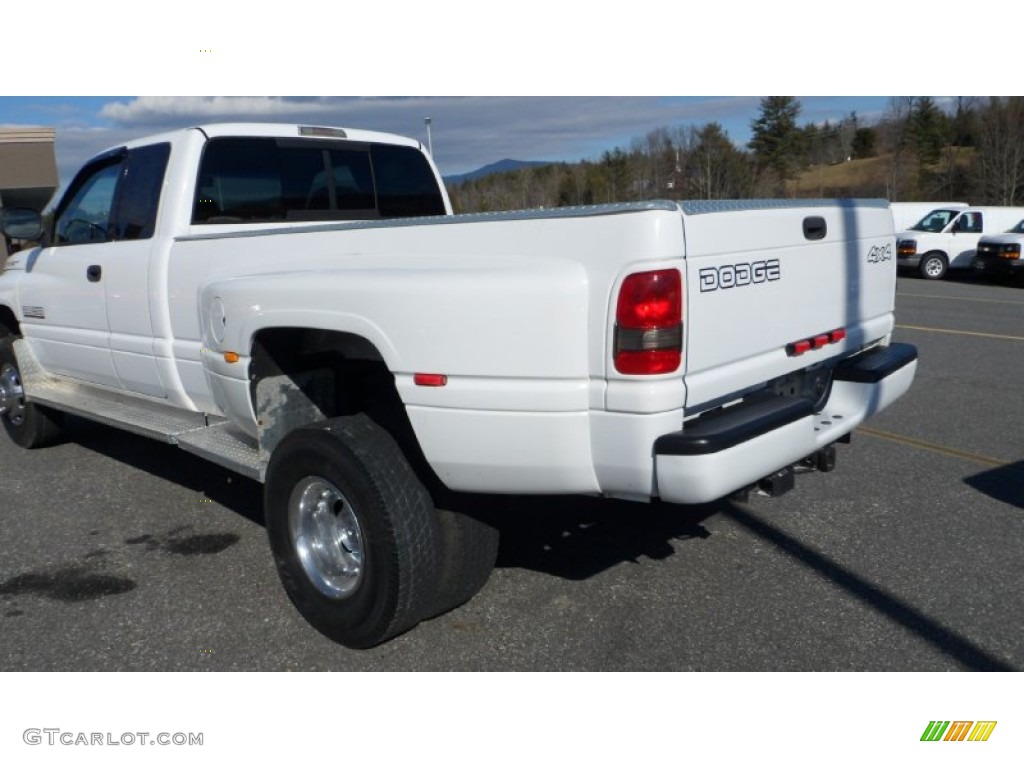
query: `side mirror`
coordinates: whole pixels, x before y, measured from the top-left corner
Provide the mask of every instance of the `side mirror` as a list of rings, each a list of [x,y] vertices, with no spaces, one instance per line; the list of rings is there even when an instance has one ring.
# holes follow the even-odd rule
[[[0,211],[0,231],[9,238],[24,240],[38,241],[41,237],[43,232],[41,215],[36,211],[25,208],[11,208]]]

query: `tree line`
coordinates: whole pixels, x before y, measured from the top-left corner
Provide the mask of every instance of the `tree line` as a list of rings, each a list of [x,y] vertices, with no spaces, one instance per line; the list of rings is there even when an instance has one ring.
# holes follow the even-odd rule
[[[835,123],[800,123],[800,101],[794,97],[763,97],[756,117],[751,121],[751,138],[745,148],[737,147],[717,121],[697,126],[659,127],[592,160],[525,167],[447,186],[456,212],[477,212],[528,208],[585,205],[653,199],[728,199],[768,197],[882,197],[892,200],[963,200],[976,204],[1015,205],[1024,199],[1024,97],[957,97],[943,106],[931,97],[893,97],[881,119],[867,125],[854,113]]]

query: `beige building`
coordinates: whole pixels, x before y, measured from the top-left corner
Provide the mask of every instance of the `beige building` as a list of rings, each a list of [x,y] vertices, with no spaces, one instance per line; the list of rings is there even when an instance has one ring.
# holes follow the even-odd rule
[[[58,181],[55,153],[55,130],[50,128],[22,127],[0,128],[0,207],[26,207],[41,211],[49,201],[57,187]],[[0,258],[6,256],[6,245],[4,238],[0,236]]]

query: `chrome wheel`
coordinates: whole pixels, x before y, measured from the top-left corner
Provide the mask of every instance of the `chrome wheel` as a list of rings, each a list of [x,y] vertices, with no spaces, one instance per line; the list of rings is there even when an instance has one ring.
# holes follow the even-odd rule
[[[345,495],[332,483],[322,478],[310,476],[303,479],[296,485],[290,497],[288,510],[289,526],[296,554],[306,575],[319,592],[332,599],[343,598],[353,593],[363,580],[365,547],[359,520]]]
[[[4,364],[0,371],[0,416],[4,416],[15,426],[23,425],[25,418],[24,390],[17,369],[9,364]]]

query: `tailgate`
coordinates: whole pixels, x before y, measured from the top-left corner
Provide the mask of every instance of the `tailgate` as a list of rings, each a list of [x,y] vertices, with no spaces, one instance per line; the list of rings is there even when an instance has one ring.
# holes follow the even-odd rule
[[[718,201],[682,203],[686,244],[685,353],[688,410],[709,404],[802,368],[825,364],[881,338],[892,331],[896,268],[892,218],[885,200],[770,201]],[[843,328],[846,338],[794,357],[786,351],[790,344]]]

